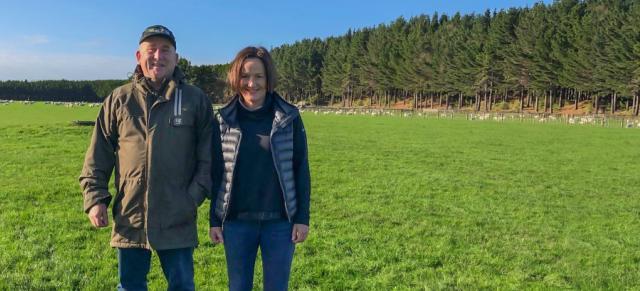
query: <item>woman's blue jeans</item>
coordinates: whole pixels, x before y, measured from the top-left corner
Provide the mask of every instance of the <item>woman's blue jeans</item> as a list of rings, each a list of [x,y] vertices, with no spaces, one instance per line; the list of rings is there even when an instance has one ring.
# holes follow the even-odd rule
[[[252,289],[255,263],[258,248],[261,249],[264,291],[287,290],[295,245],[291,240],[292,224],[286,220],[250,221],[232,220],[224,222],[223,229],[223,235],[230,291],[243,291]]]

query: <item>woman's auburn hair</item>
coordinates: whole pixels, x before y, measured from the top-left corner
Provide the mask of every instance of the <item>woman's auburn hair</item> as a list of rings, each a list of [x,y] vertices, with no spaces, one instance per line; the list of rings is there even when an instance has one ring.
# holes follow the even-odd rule
[[[238,53],[232,62],[227,77],[227,82],[231,90],[236,94],[241,95],[241,85],[240,83],[243,63],[246,59],[253,58],[260,59],[265,68],[267,88],[267,93],[272,93],[276,85],[276,78],[277,80],[276,71],[272,59],[267,49],[260,47],[249,46],[238,52]]]

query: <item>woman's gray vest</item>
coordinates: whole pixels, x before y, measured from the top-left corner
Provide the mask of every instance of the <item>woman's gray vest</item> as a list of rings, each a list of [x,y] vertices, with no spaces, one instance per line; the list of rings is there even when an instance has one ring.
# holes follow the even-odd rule
[[[270,135],[270,145],[274,163],[282,191],[288,220],[291,222],[297,211],[297,207],[295,181],[293,169],[293,121],[300,116],[296,107],[288,103],[276,94],[273,94],[274,118]],[[222,179],[216,200],[215,214],[223,223],[229,211],[236,160],[242,135],[237,118],[238,95],[225,106],[220,109],[216,114],[220,127],[224,168]]]

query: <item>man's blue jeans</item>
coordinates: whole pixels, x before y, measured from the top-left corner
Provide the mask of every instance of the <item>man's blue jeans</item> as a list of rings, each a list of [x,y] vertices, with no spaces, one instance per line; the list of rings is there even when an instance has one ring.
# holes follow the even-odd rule
[[[120,284],[118,286],[118,290],[127,291],[147,290],[147,282],[146,277],[150,270],[151,256],[151,251],[146,249],[138,248],[118,248],[118,256]],[[179,248],[181,249],[157,250],[156,252],[159,258],[165,277],[168,282],[168,290],[195,290],[194,280],[193,259],[193,248]]]
[[[223,235],[230,291],[243,291],[252,289],[255,263],[258,247],[262,255],[264,291],[287,290],[295,245],[291,240],[292,224],[286,220],[250,221],[231,220],[224,223],[223,228]]]

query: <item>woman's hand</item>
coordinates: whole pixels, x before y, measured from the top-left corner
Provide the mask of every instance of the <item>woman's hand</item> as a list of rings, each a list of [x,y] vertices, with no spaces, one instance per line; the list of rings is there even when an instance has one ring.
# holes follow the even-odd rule
[[[295,243],[300,243],[305,241],[307,237],[309,230],[309,226],[302,224],[295,224],[293,225],[292,236],[292,242]]]
[[[209,235],[212,242],[215,243],[224,243],[222,232],[222,228],[220,227],[211,227],[209,231]]]

